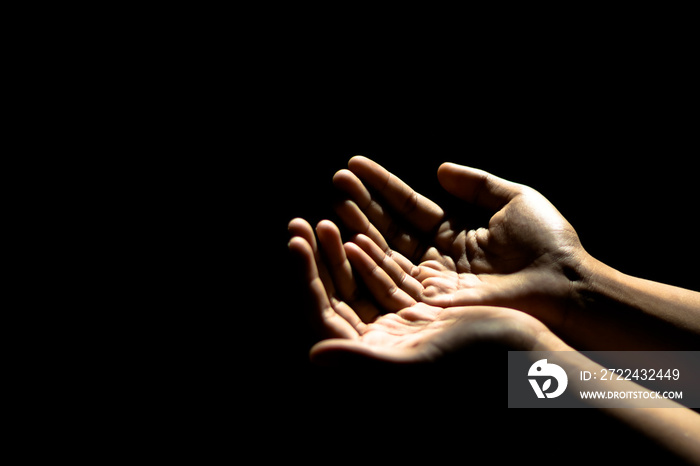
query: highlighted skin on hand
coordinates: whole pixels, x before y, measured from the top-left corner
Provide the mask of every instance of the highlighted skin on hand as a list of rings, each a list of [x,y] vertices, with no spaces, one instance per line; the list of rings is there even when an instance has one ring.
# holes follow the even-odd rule
[[[310,225],[302,219],[294,219],[289,227],[293,237],[289,244],[290,249],[300,260],[314,308],[314,315],[330,338],[315,345],[311,351],[311,359],[320,363],[342,362],[343,358],[372,359],[395,363],[416,363],[433,361],[477,342],[495,341],[516,349],[531,349],[550,333],[540,322],[525,313],[511,309],[483,306],[439,307],[416,301],[411,295],[419,292],[420,283],[408,276],[402,282],[394,280],[401,268],[393,259],[384,256],[382,251],[367,238],[357,238],[359,243],[368,248],[375,246],[369,253],[355,243],[342,244],[337,226],[328,221],[321,222],[316,229],[319,239],[317,243]],[[374,298],[362,297],[356,282],[359,277]]]
[[[437,178],[445,190],[467,203],[476,205],[493,213],[487,226],[474,229],[460,228],[471,219],[461,217],[459,212],[447,216],[440,206],[416,192],[397,177],[369,159],[357,156],[350,160],[349,169],[337,172],[333,182],[352,198],[337,207],[338,214],[349,229],[364,235],[422,286],[420,293],[412,293],[414,298],[427,304],[445,307],[469,305],[492,305],[518,308],[539,318],[552,327],[558,327],[565,318],[565,307],[570,298],[572,281],[577,279],[577,265],[585,253],[574,229],[543,196],[531,188],[502,179],[481,170],[450,163],[441,164]],[[398,281],[407,280],[403,277],[395,277]]]

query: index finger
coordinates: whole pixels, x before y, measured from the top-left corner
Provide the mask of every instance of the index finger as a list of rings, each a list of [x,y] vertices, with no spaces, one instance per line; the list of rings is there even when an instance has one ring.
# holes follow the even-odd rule
[[[432,231],[444,217],[444,211],[437,204],[418,193],[397,177],[375,162],[363,156],[356,156],[351,158],[348,164],[349,169],[379,193],[393,209],[402,215],[412,224],[421,231],[426,232]]]

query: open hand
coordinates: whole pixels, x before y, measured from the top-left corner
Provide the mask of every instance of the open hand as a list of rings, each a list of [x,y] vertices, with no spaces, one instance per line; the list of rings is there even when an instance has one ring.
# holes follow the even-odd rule
[[[417,280],[407,276],[401,281],[395,281],[400,266],[391,258],[384,256],[381,250],[366,237],[356,238],[362,247],[352,243],[342,244],[338,228],[331,221],[321,221],[317,227],[320,249],[309,224],[301,219],[294,219],[288,226],[293,237],[289,244],[290,250],[300,258],[316,315],[330,338],[319,343],[311,349],[311,358],[318,362],[334,362],[343,357],[351,356],[392,362],[409,363],[433,361],[477,342],[496,341],[514,349],[530,349],[554,337],[543,324],[525,313],[511,309],[482,306],[440,307],[416,301],[411,295],[420,292],[422,286]],[[374,299],[362,298],[356,280],[356,273],[364,282]]]
[[[502,179],[480,170],[450,163],[442,164],[438,171],[438,180],[447,191],[468,203],[477,205],[494,214],[486,227],[466,229],[470,219],[461,217],[458,211],[449,217],[440,206],[416,192],[395,176],[371,160],[360,156],[350,159],[349,170],[341,170],[334,176],[334,183],[352,198],[338,207],[338,213],[349,228],[365,235],[400,267],[395,279],[398,284],[407,280],[402,273],[418,282],[410,289],[412,298],[430,305],[444,307],[471,305],[491,305],[517,308],[534,315],[553,328],[562,324],[571,296],[572,281],[578,279],[578,265],[585,253],[574,229],[543,196],[531,188]]]

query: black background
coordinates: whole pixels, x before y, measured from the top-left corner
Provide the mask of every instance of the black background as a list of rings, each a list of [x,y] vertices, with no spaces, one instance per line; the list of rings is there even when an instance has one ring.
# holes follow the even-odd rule
[[[284,45],[271,56],[252,97],[255,103],[242,128],[253,142],[236,153],[234,204],[229,211],[234,223],[228,288],[233,306],[236,360],[234,384],[246,388],[249,396],[233,403],[240,414],[251,407],[255,415],[245,425],[263,438],[273,438],[289,451],[311,457],[320,456],[319,445],[342,451],[352,444],[350,457],[371,446],[381,451],[426,452],[437,443],[445,455],[485,452],[492,458],[516,460],[541,445],[552,445],[593,462],[604,451],[607,460],[645,459],[658,453],[654,446],[601,413],[590,410],[507,410],[506,357],[503,348],[483,348],[461,366],[447,365],[429,368],[358,367],[321,369],[308,362],[308,350],[318,338],[306,319],[307,307],[297,271],[287,251],[287,222],[298,215],[314,224],[324,218],[334,219],[332,175],[359,153],[376,160],[427,197],[453,207],[457,204],[438,185],[435,171],[444,160],[482,168],[504,178],[534,187],[547,197],[575,227],[585,248],[595,257],[628,274],[698,290],[696,265],[700,255],[695,224],[697,139],[696,123],[697,92],[682,49],[619,46],[597,55],[580,43],[575,50],[553,49],[541,56],[524,49],[474,64],[463,56],[447,61],[424,52],[420,57],[375,54],[370,61],[335,49],[291,59]]]
[[[262,357],[254,370],[263,406],[272,407],[267,420],[285,433],[303,419],[322,426],[313,434],[333,439],[357,432],[336,425],[369,426],[371,437],[403,438],[407,422],[411,431],[442,430],[497,450],[504,430],[520,445],[538,440],[544,431],[550,440],[574,449],[591,430],[613,439],[621,457],[650,454],[647,446],[640,448],[637,439],[600,414],[586,411],[540,412],[506,410],[505,355],[502,349],[484,349],[469,368],[455,367],[427,370],[380,368],[327,369],[310,366],[307,353],[317,338],[306,320],[305,298],[286,248],[286,223],[298,215],[314,224],[322,218],[335,219],[331,205],[336,196],[330,178],[352,155],[362,154],[377,160],[420,192],[436,200],[454,204],[439,187],[435,174],[440,162],[451,161],[482,168],[503,177],[535,187],[549,199],[576,228],[587,251],[624,273],[698,290],[696,265],[699,253],[692,212],[695,198],[692,135],[683,129],[686,117],[664,118],[671,110],[653,105],[640,110],[638,102],[617,103],[613,117],[604,101],[590,107],[572,98],[568,110],[544,112],[532,101],[524,113],[511,118],[443,115],[438,121],[424,116],[432,109],[406,109],[408,114],[379,116],[353,112],[351,118],[338,118],[337,113],[300,117],[306,123],[272,136],[284,142],[273,146],[278,153],[260,153],[263,164],[256,167],[264,181],[258,200],[265,227],[263,254],[255,259],[260,269],[255,277],[270,285],[257,292],[259,320],[249,352]]]
[[[439,187],[434,173],[442,161],[464,163],[537,188],[573,223],[589,253],[623,272],[697,290],[697,119],[698,97],[693,30],[677,24],[681,11],[657,22],[600,11],[601,19],[570,30],[569,15],[543,25],[525,21],[515,12],[450,16],[408,18],[402,11],[327,11],[289,6],[262,5],[260,12],[212,13],[175,20],[154,14],[152,40],[133,37],[127,22],[110,36],[117,43],[132,37],[134,51],[117,60],[97,42],[95,54],[80,54],[77,61],[91,71],[75,77],[59,40],[56,65],[39,60],[41,82],[28,91],[51,110],[28,102],[25,112],[69,126],[27,134],[26,142],[46,142],[48,162],[42,170],[76,198],[40,194],[59,217],[86,200],[97,205],[72,212],[87,227],[74,234],[72,216],[41,228],[36,242],[60,257],[49,272],[71,283],[49,294],[49,333],[76,354],[66,358],[52,347],[40,355],[57,362],[51,373],[31,364],[26,369],[42,376],[32,403],[47,402],[66,412],[54,418],[59,433],[74,419],[72,396],[85,401],[91,417],[83,425],[99,437],[113,437],[99,427],[104,421],[116,425],[116,451],[136,440],[178,454],[189,445],[200,456],[212,451],[238,458],[241,446],[251,448],[257,458],[364,460],[371,454],[473,463],[485,453],[489,460],[550,461],[552,446],[593,462],[646,458],[653,447],[594,410],[507,410],[506,357],[503,348],[477,348],[462,361],[427,367],[317,367],[310,364],[307,351],[319,339],[308,324],[303,288],[287,250],[287,222],[298,215],[312,222],[333,217],[331,176],[356,153],[375,159],[425,195],[450,206],[456,205]],[[85,318],[54,311],[56,295],[91,289]],[[75,263],[74,250],[87,250],[87,260],[78,263],[86,280],[77,280],[61,266]],[[59,167],[88,182],[89,190],[60,176]],[[90,157],[65,164],[69,155],[83,150]],[[80,44],[94,42],[94,37],[78,33]],[[65,335],[52,319],[74,328]],[[44,427],[44,420],[30,416],[25,421]],[[114,276],[102,275],[98,263],[114,271]],[[89,105],[73,102],[82,91]],[[104,379],[93,378],[94,368],[105,372]],[[107,202],[92,193],[108,190]],[[45,218],[41,211],[30,210],[27,216]],[[115,312],[101,312],[106,299]],[[96,348],[109,347],[107,360]],[[65,110],[80,113],[76,123]],[[28,165],[41,165],[33,153]],[[505,20],[524,26],[515,31]]]

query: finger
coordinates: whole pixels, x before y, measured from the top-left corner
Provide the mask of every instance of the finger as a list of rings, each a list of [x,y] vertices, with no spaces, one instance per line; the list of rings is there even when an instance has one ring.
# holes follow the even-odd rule
[[[311,226],[305,219],[299,218],[295,218],[289,222],[288,227],[289,232],[292,237],[298,236],[304,239],[311,247],[315,256],[318,250],[315,236],[313,230]]]
[[[320,255],[315,235],[312,226],[304,219],[300,218],[296,218],[289,222],[288,229],[291,235],[300,237],[306,241],[311,248],[316,264],[317,271],[323,284],[327,291],[328,296],[335,296],[335,287],[332,279]]]
[[[453,195],[466,201],[494,211],[499,210],[513,198],[521,192],[523,186],[495,176],[485,171],[452,163],[443,163],[438,170],[438,180],[444,188]]]
[[[365,252],[357,245],[353,243],[346,243],[345,246],[347,256],[355,269],[362,278],[370,291],[377,300],[381,306],[385,308],[388,312],[396,312],[405,308],[416,304],[416,301],[407,293],[398,287],[387,273]]]
[[[420,267],[415,266],[413,262],[395,250],[385,251],[385,253],[388,255],[407,273],[412,276],[416,273],[418,273],[418,268]]]
[[[366,303],[360,303],[356,304],[357,310],[344,302],[331,298],[331,303],[335,312],[349,323],[359,335],[365,334],[367,326],[364,322],[371,322],[376,319],[379,313],[376,307],[370,306]],[[363,320],[362,318],[367,316],[371,316]]]
[[[344,201],[336,207],[336,211],[346,226],[355,232],[363,234],[369,237],[380,247],[387,252],[391,249],[386,240],[380,231],[367,217],[357,205],[352,201]],[[416,258],[422,254],[421,244],[418,238],[400,229],[393,226],[393,221],[385,223],[382,230],[386,232],[390,239],[393,248],[399,251],[409,257]]]
[[[357,204],[363,211],[367,212],[371,205],[376,203],[372,198],[371,194],[358,177],[352,172],[346,169],[341,169],[333,177],[334,186],[347,193]]]
[[[390,249],[389,246],[383,236],[353,201],[346,200],[336,206],[336,212],[339,216],[347,228],[357,233],[361,233],[366,235],[370,238],[383,249]]]
[[[372,198],[370,193],[359,178],[355,174],[348,170],[341,170],[335,174],[333,179],[335,186],[346,192],[365,215],[369,222],[396,248],[411,253],[415,253],[420,241],[395,222],[391,214],[386,211],[383,207]]]
[[[314,252],[311,246],[305,239],[300,236],[294,236],[289,243],[289,248],[301,261],[305,279],[312,302],[315,317],[319,320],[322,327],[333,337],[355,339],[359,337],[359,333],[357,329],[351,322],[355,321],[351,315],[343,316],[337,313],[331,303],[331,299],[328,294],[326,288],[319,275]],[[350,321],[346,318],[350,316]]]
[[[442,277],[448,269],[441,263],[437,261],[429,261],[426,263],[422,263],[421,266],[417,267],[412,271],[411,275],[423,285],[424,289],[426,288],[426,283],[424,282],[427,278],[438,277]],[[430,264],[437,264],[441,267],[437,268]],[[425,290],[424,293],[425,296]]]
[[[291,233],[303,239],[309,244],[315,261],[316,273],[325,289],[326,294],[333,310],[351,324],[361,334],[363,330],[364,322],[371,322],[379,315],[379,311],[370,303],[356,299],[356,283],[350,270],[350,263],[344,258],[345,254],[339,232],[334,224],[328,220],[320,222],[319,238],[322,242],[321,246],[327,250],[325,252],[331,259],[323,260],[317,246],[316,238],[310,225],[305,219],[297,218],[290,222],[289,229]],[[352,307],[335,298],[336,292],[340,293],[340,297],[352,301]],[[334,269],[330,273],[326,264],[330,260],[334,261]],[[342,291],[335,288],[341,287]]]
[[[336,289],[341,299],[352,302],[357,300],[357,286],[353,276],[351,266],[346,256],[339,229],[333,222],[326,220],[322,220],[317,226],[316,230],[321,247],[324,253],[326,263],[330,271],[331,276]]]
[[[365,157],[357,156],[350,159],[348,165],[349,169],[381,195],[393,209],[403,216],[412,224],[423,232],[431,232],[444,217],[444,212],[437,204],[418,193],[397,177],[375,162]]]
[[[394,283],[411,297],[416,300],[420,300],[424,290],[423,286],[420,282],[410,275],[390,256],[383,251],[369,238],[363,235],[357,235],[354,241],[370,258],[384,270]]]
[[[439,277],[429,278],[421,282],[426,287],[423,302],[431,305],[445,308],[459,306],[469,306],[482,305],[508,307],[516,307],[524,310],[523,306],[527,306],[529,300],[525,297],[538,292],[537,285],[532,285],[537,281],[524,279],[521,274],[498,275],[482,275],[478,277],[474,275],[467,274],[456,283]]]
[[[376,346],[358,340],[336,339],[329,339],[317,343],[310,351],[311,360],[316,364],[323,365],[361,364],[371,361],[377,361],[400,364],[419,363],[434,360],[438,353],[432,346],[426,345],[409,348],[401,348],[389,346]]]

